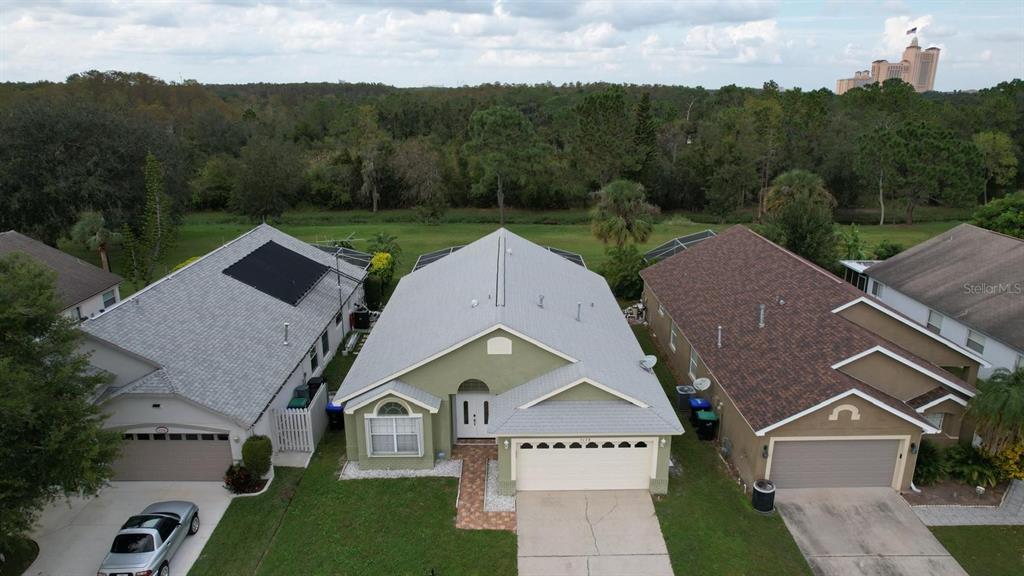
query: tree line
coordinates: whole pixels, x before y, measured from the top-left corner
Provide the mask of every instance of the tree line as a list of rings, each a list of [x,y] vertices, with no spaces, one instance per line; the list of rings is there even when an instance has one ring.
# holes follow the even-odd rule
[[[100,212],[111,230],[141,229],[146,215],[145,166],[149,153],[159,162],[165,193],[175,216],[190,210],[230,210],[257,220],[272,218],[293,207],[376,210],[415,207],[426,221],[438,221],[448,206],[504,206],[543,209],[590,206],[598,190],[619,178],[641,183],[650,202],[662,210],[705,211],[723,219],[742,209],[761,215],[772,180],[791,168],[818,174],[840,208],[880,207],[883,219],[913,221],[915,208],[924,205],[972,206],[1024,185],[1016,167],[1024,149],[1024,81],[1014,80],[975,92],[919,94],[897,79],[852,90],[839,97],[827,90],[781,89],[772,81],[757,89],[728,86],[718,89],[659,85],[553,84],[400,89],[378,84],[285,84],[203,85],[193,81],[169,83],[142,73],[89,71],[56,83],[0,83],[0,229],[14,228],[51,242],[66,234],[84,211]]]

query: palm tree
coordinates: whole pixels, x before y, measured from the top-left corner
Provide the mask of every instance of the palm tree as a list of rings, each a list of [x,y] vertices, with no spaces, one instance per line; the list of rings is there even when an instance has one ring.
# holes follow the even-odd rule
[[[99,252],[102,268],[106,271],[110,271],[109,259],[107,252],[108,248],[121,242],[121,234],[110,230],[105,227],[105,220],[101,212],[85,211],[80,216],[78,222],[71,228],[70,237],[73,243],[86,246],[90,250]]]
[[[831,210],[836,204],[835,200],[825,187],[823,179],[816,174],[805,170],[795,169],[781,174],[774,179],[765,199],[765,211],[770,213],[777,210],[787,204],[800,201],[806,201],[813,205]]]
[[[991,452],[997,452],[1008,445],[1024,439],[1024,366],[1013,371],[1003,368],[998,369],[986,380],[980,381],[978,386],[979,392],[970,402],[968,410],[976,417],[978,434],[984,439],[985,448]]]
[[[658,207],[649,204],[646,200],[644,188],[641,184],[626,180],[615,180],[607,185],[598,192],[598,201],[592,211],[592,233],[605,244],[610,242],[621,248],[629,241],[641,243],[648,239],[653,229],[653,216],[658,213]]]

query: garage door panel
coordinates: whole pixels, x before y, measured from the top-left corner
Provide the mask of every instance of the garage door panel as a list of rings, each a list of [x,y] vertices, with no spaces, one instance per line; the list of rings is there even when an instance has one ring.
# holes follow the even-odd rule
[[[122,456],[113,464],[114,474],[113,480],[126,481],[215,481],[222,480],[225,472],[233,461],[229,442],[225,440],[126,440],[122,443]]]
[[[649,489],[654,446],[657,439],[636,439],[606,438],[600,440],[596,448],[569,448],[572,440],[560,440],[567,448],[536,448],[541,442],[553,447],[560,439],[530,441],[533,448],[517,448],[516,476],[516,488],[523,491],[544,490],[604,490]],[[616,447],[600,447],[610,442]],[[636,447],[636,442],[642,442],[642,447]],[[628,445],[620,448],[624,442]]]
[[[839,440],[775,441],[773,450],[770,474],[770,479],[780,488],[839,487],[891,487],[895,473],[901,440],[896,439],[881,439],[877,440]]]

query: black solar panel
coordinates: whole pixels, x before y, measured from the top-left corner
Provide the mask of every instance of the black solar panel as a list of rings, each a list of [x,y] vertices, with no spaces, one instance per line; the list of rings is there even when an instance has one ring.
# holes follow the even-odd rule
[[[458,245],[427,253],[419,256],[414,266],[413,271],[416,271],[462,248],[464,246]]]
[[[296,306],[330,268],[271,241],[269,241],[222,271],[224,274],[291,305]]]
[[[333,256],[337,255],[341,260],[365,270],[369,268],[372,258],[371,254],[345,247],[341,247],[322,244],[311,244],[315,247]]]
[[[553,253],[562,257],[569,261],[586,268],[585,262],[581,255],[549,246],[545,248]]]
[[[649,262],[653,262],[673,255],[680,251],[685,250],[702,241],[715,236],[715,233],[711,229],[675,238],[651,250],[644,255],[644,259]]]

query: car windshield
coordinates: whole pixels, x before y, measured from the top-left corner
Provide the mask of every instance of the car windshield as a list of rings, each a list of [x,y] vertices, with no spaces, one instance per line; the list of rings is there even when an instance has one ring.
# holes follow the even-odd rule
[[[148,534],[118,534],[115,538],[111,548],[111,553],[125,554],[142,553],[150,552],[154,551],[154,540],[152,536]]]
[[[156,528],[164,518],[162,516],[152,515],[138,515],[130,517],[123,525],[122,528]]]

